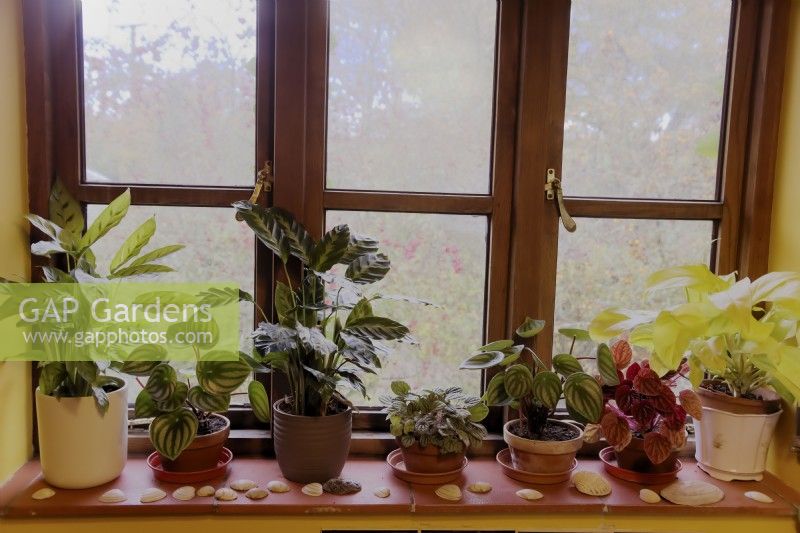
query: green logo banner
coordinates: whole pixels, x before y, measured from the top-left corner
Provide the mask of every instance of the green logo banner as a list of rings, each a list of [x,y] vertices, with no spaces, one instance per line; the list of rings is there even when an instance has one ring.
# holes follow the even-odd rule
[[[130,360],[157,361],[238,360],[239,344],[239,286],[227,283],[148,283],[109,282],[105,283],[0,283],[0,361],[125,361]]]

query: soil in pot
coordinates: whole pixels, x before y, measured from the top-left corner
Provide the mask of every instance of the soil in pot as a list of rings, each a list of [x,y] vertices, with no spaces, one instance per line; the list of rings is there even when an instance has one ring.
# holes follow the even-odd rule
[[[442,473],[451,472],[460,469],[463,465],[466,452],[456,453],[449,453],[441,454],[439,448],[431,445],[421,447],[416,443],[409,447],[402,446],[400,439],[396,439],[400,448],[406,470],[416,473]]]
[[[651,462],[644,449],[644,439],[639,437],[634,436],[629,444],[622,450],[616,452],[617,465],[624,469],[642,473],[665,473],[674,470],[677,457],[677,451],[674,451],[666,460],[659,464],[655,464]]]
[[[781,404],[780,397],[773,391],[766,389],[760,389],[752,393],[748,393],[739,397],[734,397],[726,382],[719,380],[704,380],[698,390],[703,406],[736,414],[772,414],[781,410]]]
[[[573,468],[576,454],[581,447],[583,442],[581,429],[574,425],[566,422],[551,419],[546,422],[540,439],[532,439],[520,435],[528,435],[527,425],[523,424],[518,420],[508,421],[504,427],[504,439],[509,445],[513,467],[518,470],[541,474],[549,474],[564,473]]]
[[[223,447],[229,435],[230,429],[230,421],[221,415],[214,414],[200,421],[197,434],[193,442],[174,460],[167,460],[161,456],[161,463],[165,471],[176,472],[197,472],[211,469],[217,465]]]
[[[531,435],[528,426],[520,421],[515,424],[511,424],[508,429],[512,434],[525,439],[543,441],[568,441],[576,438],[581,434],[577,428],[548,421],[543,430],[541,435],[537,436]]]

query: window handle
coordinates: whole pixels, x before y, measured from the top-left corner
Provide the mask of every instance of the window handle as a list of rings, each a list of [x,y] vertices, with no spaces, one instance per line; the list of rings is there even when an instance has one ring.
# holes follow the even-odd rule
[[[556,177],[555,170],[551,168],[547,170],[547,177],[545,185],[546,199],[555,201],[557,210],[562,223],[565,229],[569,232],[575,232],[577,225],[573,218],[569,214],[564,203],[563,193],[561,184],[561,180]]]
[[[272,165],[272,161],[266,161],[262,169],[257,172],[256,183],[253,191],[249,199],[249,203],[253,204],[257,203],[262,191],[268,193],[272,191],[272,186],[274,179]],[[235,216],[237,221],[243,221],[241,216],[238,212]]]

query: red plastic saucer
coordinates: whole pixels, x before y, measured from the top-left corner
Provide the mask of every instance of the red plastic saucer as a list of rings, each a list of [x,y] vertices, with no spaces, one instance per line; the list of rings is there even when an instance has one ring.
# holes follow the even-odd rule
[[[620,479],[640,484],[652,485],[669,483],[677,478],[677,473],[681,470],[682,464],[680,460],[676,458],[674,468],[668,472],[658,473],[646,473],[633,471],[619,467],[617,463],[615,451],[613,447],[607,447],[599,452],[599,457],[604,464],[605,470],[611,475]]]
[[[207,470],[191,472],[178,472],[168,471],[164,469],[161,462],[161,458],[158,452],[154,452],[148,456],[147,463],[153,472],[155,478],[168,483],[189,484],[209,480],[224,475],[233,457],[232,452],[227,448],[223,447],[216,466]]]

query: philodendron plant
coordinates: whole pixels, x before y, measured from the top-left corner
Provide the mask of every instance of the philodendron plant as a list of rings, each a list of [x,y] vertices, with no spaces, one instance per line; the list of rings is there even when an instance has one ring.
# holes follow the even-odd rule
[[[712,273],[706,265],[689,265],[658,271],[648,278],[646,294],[673,289],[683,290],[686,302],[658,309],[641,311],[618,308],[609,308],[600,313],[590,324],[590,335],[596,340],[604,340],[627,333],[631,343],[645,348],[650,354],[650,365],[657,374],[662,375],[679,367],[684,359],[688,358],[689,378],[694,386],[699,386],[706,372],[725,381],[732,396],[748,397],[761,386],[768,385],[790,403],[800,398],[800,329],[800,274],[792,272],[773,272],[752,281],[747,277],[737,281],[734,274],[720,276]]]
[[[596,423],[602,418],[604,401],[601,386],[595,378],[584,372],[578,359],[570,354],[560,354],[553,359],[553,370],[549,369],[531,348],[508,339],[495,341],[479,348],[461,364],[461,369],[486,369],[497,368],[498,372],[490,380],[483,398],[488,405],[509,406],[519,410],[520,419],[526,424],[531,439],[541,439],[548,420],[553,414],[560,399],[564,396],[567,409],[575,420],[585,423]],[[527,339],[535,337],[545,326],[544,321],[527,318],[516,331],[518,338]]]
[[[379,252],[377,240],[351,233],[347,225],[338,225],[327,232],[316,242],[304,227],[285,211],[275,208],[265,208],[249,202],[236,202],[234,206],[240,219],[244,220],[263,244],[281,261],[286,281],[276,281],[274,296],[277,321],[263,321],[253,333],[255,347],[261,355],[261,363],[284,374],[288,380],[290,393],[288,403],[293,415],[323,416],[337,413],[351,404],[338,389],[343,383],[367,396],[362,377],[363,373],[375,373],[381,365],[380,356],[389,352],[383,341],[413,342],[406,326],[392,319],[376,315],[371,304],[377,300],[402,298],[376,294],[364,295],[362,288],[383,279],[390,270],[390,262],[387,256]],[[292,272],[300,273],[294,284]]]

